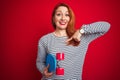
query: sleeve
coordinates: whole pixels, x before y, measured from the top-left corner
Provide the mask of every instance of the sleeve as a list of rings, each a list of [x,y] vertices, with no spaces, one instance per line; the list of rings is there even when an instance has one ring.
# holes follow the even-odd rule
[[[43,70],[45,66],[45,62],[46,54],[45,44],[42,38],[39,40],[38,47],[38,53],[36,61],[36,65],[38,70],[43,74]]]
[[[84,25],[83,24],[82,28],[84,31],[84,35],[87,39],[87,40],[89,43],[99,37],[103,35],[107,32],[108,32],[108,31],[110,28],[110,24],[108,22],[102,21],[98,21],[100,22],[95,22],[90,24]]]

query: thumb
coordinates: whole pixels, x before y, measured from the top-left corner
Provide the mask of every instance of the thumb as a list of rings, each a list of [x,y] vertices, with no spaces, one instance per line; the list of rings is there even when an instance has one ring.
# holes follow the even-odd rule
[[[49,67],[49,63],[46,68],[48,69]]]

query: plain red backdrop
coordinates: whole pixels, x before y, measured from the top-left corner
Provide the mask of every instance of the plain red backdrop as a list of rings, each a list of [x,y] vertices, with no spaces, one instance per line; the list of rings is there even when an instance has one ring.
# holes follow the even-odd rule
[[[76,18],[76,24],[75,26],[77,30],[83,24],[88,24],[97,21],[103,21],[101,20],[107,21],[111,24],[111,28],[108,33],[98,39],[97,39],[90,44],[88,51],[86,55],[85,61],[83,69],[83,80],[120,80],[120,65],[119,60],[120,62],[119,39],[120,41],[119,31],[120,27],[119,22],[120,17],[119,14],[120,7],[119,0],[42,0],[44,1],[38,0],[1,0],[0,3],[0,34],[0,80],[39,80],[41,79],[41,75],[39,71],[38,71],[36,67],[36,63],[37,49],[38,41],[40,38],[42,36],[53,31],[54,30],[51,24],[51,17],[52,11],[54,7],[57,3],[62,2],[67,3],[73,10],[75,14]]]

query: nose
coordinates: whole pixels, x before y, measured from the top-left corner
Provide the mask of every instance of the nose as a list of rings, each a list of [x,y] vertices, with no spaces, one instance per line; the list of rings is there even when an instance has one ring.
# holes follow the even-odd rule
[[[62,15],[61,20],[65,20],[65,15]]]

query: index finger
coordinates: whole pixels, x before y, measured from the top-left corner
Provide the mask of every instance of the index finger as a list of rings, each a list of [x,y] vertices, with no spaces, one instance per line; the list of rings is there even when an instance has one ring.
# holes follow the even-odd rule
[[[72,40],[72,36],[71,38],[67,39],[66,42],[68,42]]]

